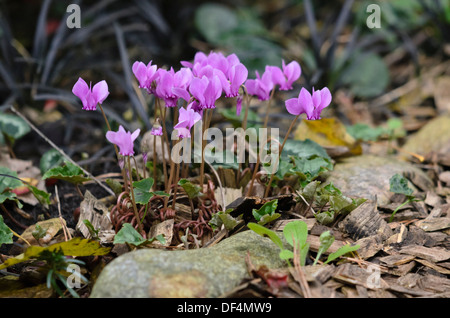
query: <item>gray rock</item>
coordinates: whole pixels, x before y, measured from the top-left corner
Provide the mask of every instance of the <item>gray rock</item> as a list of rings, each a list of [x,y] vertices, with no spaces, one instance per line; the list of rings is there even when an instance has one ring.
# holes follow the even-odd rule
[[[184,297],[188,298],[217,297],[231,290],[242,282],[245,277],[249,277],[245,260],[248,251],[252,263],[256,266],[265,265],[269,268],[279,268],[286,265],[279,257],[280,250],[270,239],[262,237],[252,231],[244,231],[223,240],[216,245],[209,248],[173,251],[154,249],[142,249],[127,253],[115,259],[105,267],[96,282],[91,294],[91,298],[105,298],[109,297],[120,298],[142,298],[146,297],[161,298],[175,298]]]
[[[393,175],[397,173],[401,174],[405,173],[409,175],[422,185],[432,187],[433,183],[424,172],[407,162],[388,157],[380,157],[372,155],[364,155],[360,156],[356,156],[344,159],[336,164],[333,171],[329,172],[326,183],[331,182],[347,196],[364,198],[374,201],[376,198],[379,205],[389,204],[392,194],[389,190],[390,187],[389,180]],[[414,189],[414,184],[410,186]]]

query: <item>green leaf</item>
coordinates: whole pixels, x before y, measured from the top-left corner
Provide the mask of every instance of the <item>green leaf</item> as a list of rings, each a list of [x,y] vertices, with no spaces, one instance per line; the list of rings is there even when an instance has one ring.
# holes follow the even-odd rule
[[[310,158],[305,158],[293,157],[295,167],[291,169],[295,174],[299,175],[302,179],[306,179],[307,183],[311,181],[318,177],[323,172],[333,170],[333,165],[329,159],[314,155]]]
[[[245,113],[245,109],[242,109],[242,110],[239,116],[237,116],[236,110],[236,106],[231,108],[222,108],[218,109],[219,113],[223,116],[232,124],[234,128],[237,128],[242,127],[242,123],[244,119]],[[247,115],[247,128],[259,128],[263,126],[259,123],[261,120],[256,112],[250,109],[249,108]]]
[[[56,167],[52,168],[43,174],[42,179],[58,179],[62,180],[67,181],[74,184],[79,184],[90,180],[90,178],[84,176],[84,173],[81,168],[75,165],[70,162],[66,161],[64,166]]]
[[[220,211],[214,214],[211,219],[209,223],[209,224],[214,230],[219,228],[223,224],[228,231],[229,231],[235,228],[240,222],[240,221],[229,214],[229,213],[234,210],[230,209],[226,211]]]
[[[306,158],[308,159],[314,156],[321,157],[326,159],[331,160],[331,159],[325,149],[317,143],[309,139],[302,140],[288,139],[286,142],[281,155],[282,158],[289,158],[290,156],[294,156],[300,158]]]
[[[16,172],[11,170],[6,167],[0,166],[0,193],[3,193],[5,190],[10,189],[14,189],[23,185],[23,183],[19,178],[18,180],[18,176]]]
[[[338,249],[336,252],[329,254],[327,260],[323,263],[326,264],[348,253],[355,251],[360,247],[359,245],[355,245],[353,246],[349,244],[347,244]]]
[[[115,179],[111,179],[109,178],[104,181],[108,184],[108,185],[113,191],[116,195],[118,195],[123,192],[123,187],[121,183]]]
[[[385,132],[385,130],[381,127],[372,127],[366,124],[360,123],[358,123],[351,126],[347,126],[346,129],[349,134],[357,140],[366,141],[375,141],[379,139]]]
[[[276,213],[275,212],[277,208],[278,203],[278,199],[276,199],[268,202],[264,204],[261,208],[257,209],[253,209],[252,212],[253,215],[260,225],[263,225],[274,220],[280,216],[280,214]]]
[[[0,246],[3,244],[11,244],[13,243],[12,236],[13,238],[13,234],[9,227],[5,224],[3,218],[1,214],[0,216]]]
[[[218,44],[225,33],[232,30],[238,26],[238,20],[234,11],[228,7],[222,4],[211,3],[207,3],[200,6],[195,13],[195,25],[198,30],[209,43]]]
[[[99,239],[98,238],[99,229],[95,229],[91,222],[89,220],[85,219],[84,218],[83,222],[88,229],[88,230],[93,238],[95,239]]]
[[[350,90],[355,96],[363,98],[370,98],[375,97],[384,92],[389,82],[389,70],[382,58],[374,53],[357,53],[350,59],[351,63],[340,75],[340,79],[343,85],[349,86]]]
[[[335,219],[335,215],[334,211],[330,210],[331,211],[325,211],[315,214],[315,217],[320,224],[324,225],[328,225],[332,223]]]
[[[133,187],[134,191],[135,201],[138,204],[147,204],[154,195],[154,193],[150,191],[154,183],[153,177],[152,179],[151,177],[138,181],[133,182]]]
[[[122,244],[126,243],[138,246],[153,242],[154,240],[158,240],[161,244],[165,244],[165,240],[163,236],[159,235],[153,238],[149,239],[144,239],[130,223],[124,223],[121,229],[115,236],[113,243],[116,244]]]
[[[292,251],[287,249],[284,249],[280,251],[279,255],[280,259],[285,260],[293,259],[294,257],[294,255]]]
[[[36,240],[37,241],[42,238],[47,234],[47,229],[42,228],[39,224],[36,224],[35,226],[35,230],[32,231],[32,235]]]
[[[178,183],[184,190],[190,199],[193,199],[199,197],[203,195],[201,192],[201,187],[190,182],[189,180],[185,179],[180,179]]]
[[[65,256],[75,256],[79,257],[88,256],[104,255],[109,254],[110,248],[102,247],[99,242],[94,240],[84,239],[80,237],[76,237],[68,241],[59,243],[53,244],[47,247],[35,246],[29,246],[24,253],[17,256],[13,258],[10,258],[0,265],[0,270],[13,265],[26,261],[30,259],[39,259],[40,255],[45,251],[50,252],[56,252],[61,250]]]
[[[294,241],[301,248],[306,244],[308,232],[307,224],[304,221],[298,220],[287,223],[286,225],[283,229],[283,233],[286,240],[291,246],[294,246]]]
[[[40,161],[40,169],[42,174],[43,174],[52,168],[53,168],[60,165],[64,162],[64,157],[60,152],[55,149],[52,148],[44,153],[41,158]]]
[[[0,113],[0,131],[8,137],[9,137],[12,142],[22,137],[27,134],[30,130],[29,125],[21,118],[17,116],[9,114]]]
[[[43,190],[41,190],[34,186],[29,184],[26,184],[27,187],[33,194],[39,202],[42,205],[46,206],[50,204],[50,194]]]
[[[130,223],[124,223],[122,227],[117,233],[114,238],[114,244],[122,244],[127,243],[135,245],[139,245],[145,242],[145,240]]]
[[[263,226],[256,223],[250,222],[247,225],[249,229],[250,229],[256,233],[264,237],[267,237],[281,249],[283,250],[283,245],[282,241],[278,235],[273,231]]]
[[[335,239],[334,236],[331,235],[330,231],[326,231],[322,233],[319,238],[320,243],[319,247],[318,252],[313,265],[317,265],[316,264],[322,254],[326,252],[333,243]]]
[[[403,194],[409,197],[413,194],[413,189],[409,188],[407,179],[401,175],[397,173],[390,178],[390,191],[394,193]]]
[[[16,194],[12,192],[5,192],[0,194],[0,204],[7,200],[15,201],[18,207],[21,208],[23,207],[22,203],[19,201]]]

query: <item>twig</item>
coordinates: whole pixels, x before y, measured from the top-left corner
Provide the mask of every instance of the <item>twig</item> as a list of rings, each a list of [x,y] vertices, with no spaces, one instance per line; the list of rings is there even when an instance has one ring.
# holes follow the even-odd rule
[[[62,216],[61,211],[60,199],[59,198],[58,188],[59,187],[55,186],[55,194],[57,202],[59,217],[64,234],[65,238],[65,241],[68,241],[68,239],[72,239],[70,232],[69,232],[65,223],[65,221]]]
[[[20,117],[37,133],[48,143],[62,155],[70,162],[80,168],[87,176],[93,180],[110,194],[115,196],[115,193],[109,188],[103,184],[96,178],[82,167],[74,161],[61,149],[57,146],[50,140],[39,130],[22,114],[18,111],[11,104],[10,108],[12,111]]]

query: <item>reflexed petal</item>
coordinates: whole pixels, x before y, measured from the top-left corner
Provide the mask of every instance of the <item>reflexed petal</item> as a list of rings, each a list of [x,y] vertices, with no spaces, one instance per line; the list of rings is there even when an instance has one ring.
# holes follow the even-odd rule
[[[136,129],[131,135],[131,141],[134,142],[136,140],[140,133],[140,129]]]
[[[196,77],[194,77],[191,82],[189,89],[190,93],[198,100],[201,106],[205,103],[204,93],[209,82],[207,78],[205,77],[200,78]]]
[[[141,88],[144,88],[146,84],[147,74],[147,68],[143,62],[136,61],[133,65],[132,68],[133,73],[139,82]]]
[[[278,85],[281,87],[285,85],[286,80],[285,76],[280,68],[275,66],[267,66],[270,68],[271,78],[273,83]]]
[[[320,89],[319,91],[315,91],[313,87],[312,92],[312,101],[315,108],[319,107],[321,103],[321,98]]]
[[[102,104],[103,102],[107,97],[109,95],[108,86],[105,80],[103,80],[94,85],[92,92],[94,99],[96,102]]]
[[[72,91],[74,95],[80,98],[81,99],[85,99],[90,89],[86,82],[80,77],[73,87]]]
[[[188,91],[184,88],[177,87],[173,87],[172,89],[172,93],[178,97],[183,99],[188,102],[190,98],[190,95]]]
[[[308,118],[309,118],[313,115],[314,107],[311,94],[304,88],[302,88],[299,95],[298,99],[299,107],[301,107],[302,108],[304,113],[306,113]]]
[[[292,84],[295,81],[300,78],[301,72],[301,68],[298,62],[297,61],[293,61],[289,63],[289,64],[285,66],[283,60],[283,72],[286,77],[288,82]]]
[[[321,109],[322,109],[328,106],[331,102],[332,98],[330,90],[326,87],[320,91],[321,99]]]
[[[285,101],[285,105],[288,112],[293,115],[300,115],[300,114],[305,112],[303,108],[301,106],[298,101],[298,98],[292,98]]]

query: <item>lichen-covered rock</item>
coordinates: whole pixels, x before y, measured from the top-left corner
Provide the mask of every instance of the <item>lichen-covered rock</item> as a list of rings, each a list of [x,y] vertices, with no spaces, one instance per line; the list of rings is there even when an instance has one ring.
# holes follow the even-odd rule
[[[244,231],[221,241],[217,245],[207,248],[172,251],[153,249],[142,249],[124,254],[114,260],[104,268],[94,286],[91,297],[96,298],[112,297],[117,298],[133,297],[176,298],[183,297],[188,298],[217,297],[231,290],[240,284],[244,278],[249,276],[245,259],[248,252],[254,266],[265,265],[269,268],[278,268],[286,265],[279,257],[279,248],[271,241],[251,231]]]
[[[373,201],[377,200],[378,204],[384,205],[390,203],[390,199],[393,194],[390,190],[390,185],[389,180],[393,175],[397,173],[401,174],[405,173],[415,180],[415,182],[425,188],[434,186],[432,182],[424,172],[410,163],[395,158],[385,157],[380,157],[372,155],[363,155],[361,156],[356,156],[344,159],[336,164],[333,171],[330,172],[327,178],[327,182],[331,182],[347,196],[365,198]]]

